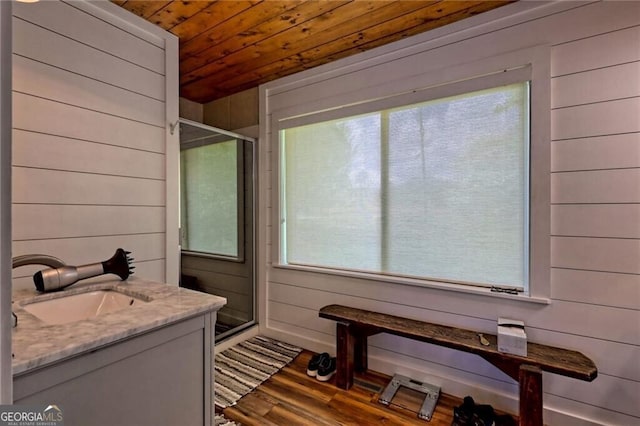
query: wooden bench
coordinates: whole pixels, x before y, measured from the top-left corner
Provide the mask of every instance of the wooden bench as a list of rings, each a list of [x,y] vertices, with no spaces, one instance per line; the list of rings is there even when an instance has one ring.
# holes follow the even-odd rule
[[[383,332],[476,354],[488,361],[519,383],[519,411],[520,425],[539,426],[543,424],[542,389],[542,370],[586,381],[593,381],[597,375],[597,369],[593,361],[580,352],[539,344],[527,343],[527,357],[502,353],[497,350],[497,336],[489,334],[483,334],[490,344],[486,347],[480,343],[478,333],[474,331],[446,326],[338,305],[329,305],[320,309],[319,317],[337,321],[337,360],[336,385],[344,390],[352,387],[354,371],[362,372],[367,370],[367,337]]]

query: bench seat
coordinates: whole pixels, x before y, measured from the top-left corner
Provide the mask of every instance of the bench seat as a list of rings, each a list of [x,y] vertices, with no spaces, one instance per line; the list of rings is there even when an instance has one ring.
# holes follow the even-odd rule
[[[520,383],[520,425],[542,425],[542,371],[553,373],[586,381],[593,381],[597,376],[597,369],[593,361],[579,352],[552,346],[527,342],[527,357],[498,352],[497,347],[497,335],[482,333],[489,342],[489,346],[483,346],[476,331],[458,328],[411,319],[339,305],[329,305],[320,309],[319,317],[337,321],[337,362],[336,385],[344,390],[352,387],[354,371],[367,371],[367,337],[379,333],[387,333],[467,352],[477,354]]]

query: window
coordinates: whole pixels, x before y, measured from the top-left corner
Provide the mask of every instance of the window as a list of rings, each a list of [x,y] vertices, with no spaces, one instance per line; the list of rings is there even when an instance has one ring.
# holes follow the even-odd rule
[[[527,290],[529,274],[529,185],[530,85],[528,79],[508,77],[507,72],[494,79],[481,78],[356,106],[331,110],[279,122],[280,150],[280,263],[287,265],[362,272],[481,286],[503,286]]]
[[[181,215],[182,247],[184,251],[197,252],[223,256],[239,257],[238,210],[238,150],[238,142],[234,139],[201,146],[189,147],[181,151]]]

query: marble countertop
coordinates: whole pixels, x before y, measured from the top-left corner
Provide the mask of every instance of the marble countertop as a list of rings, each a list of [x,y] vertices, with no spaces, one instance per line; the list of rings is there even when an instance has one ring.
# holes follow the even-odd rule
[[[132,277],[125,281],[113,280],[87,284],[79,283],[62,292],[40,294],[33,290],[20,290],[13,293],[12,311],[18,316],[18,326],[12,329],[13,374],[17,375],[109,344],[136,335],[188,318],[212,311],[216,311],[226,304],[226,298],[201,293],[171,285]],[[149,301],[138,305],[89,319],[66,324],[54,325],[47,324],[23,309],[22,306],[31,302],[56,298],[64,294],[68,295],[103,289],[113,290]]]

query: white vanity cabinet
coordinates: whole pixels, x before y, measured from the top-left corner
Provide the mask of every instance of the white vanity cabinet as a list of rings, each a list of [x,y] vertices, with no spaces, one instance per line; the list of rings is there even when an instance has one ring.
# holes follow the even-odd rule
[[[126,281],[111,281],[83,284],[62,292],[40,295],[32,291],[14,293],[13,309],[18,318],[18,325],[12,331],[13,404],[48,407],[55,404],[63,411],[64,425],[95,426],[162,426],[213,425],[213,388],[214,334],[217,312],[226,302],[225,298],[196,292],[170,285],[131,277]],[[129,307],[77,321],[58,324],[41,320],[24,308],[28,305],[47,301],[70,301],[73,296],[95,291],[109,291],[130,295],[142,301]],[[64,303],[49,305],[57,310]]]
[[[212,339],[216,316],[216,312],[210,312],[175,323],[83,353],[71,358],[14,376],[14,404],[42,405],[55,404],[62,409],[65,425],[111,426],[116,425],[213,425]]]

